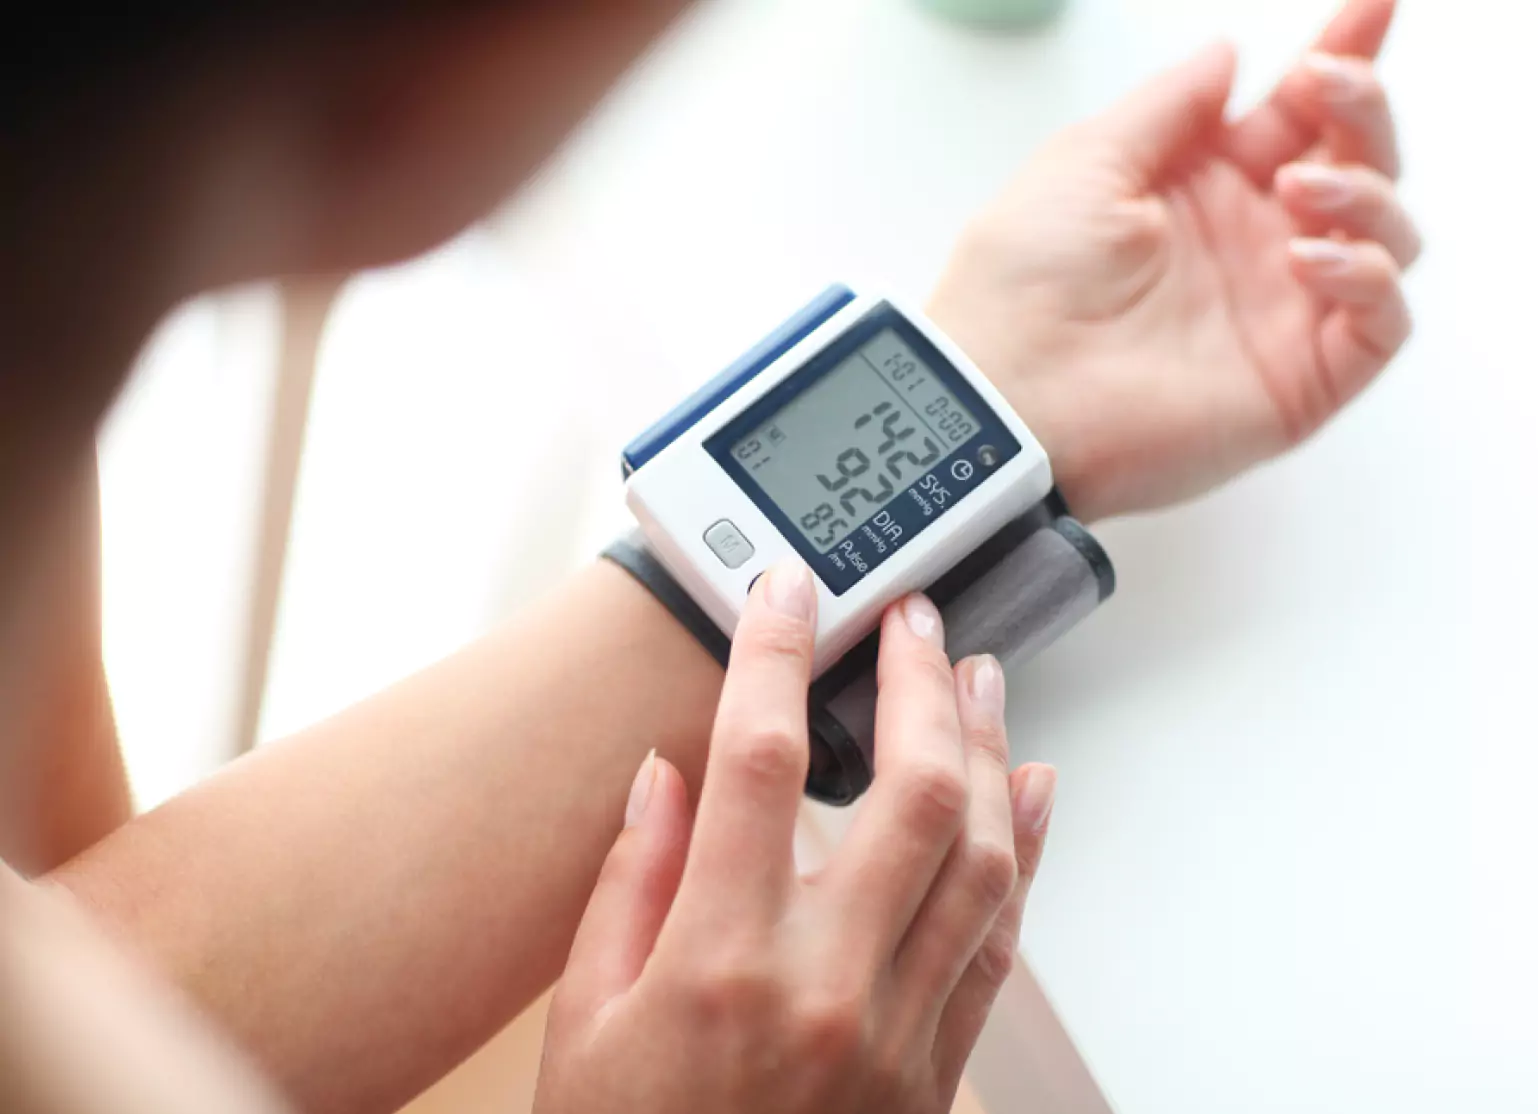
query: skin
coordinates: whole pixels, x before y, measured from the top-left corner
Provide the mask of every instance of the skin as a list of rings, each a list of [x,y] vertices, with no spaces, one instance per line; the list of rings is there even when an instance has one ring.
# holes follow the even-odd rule
[[[1351,2],[1261,106],[1236,122],[1223,119],[1236,68],[1232,48],[1218,44],[1161,76],[1104,115],[1067,130],[1048,143],[964,236],[931,301],[931,311],[1033,424],[1075,513],[1090,520],[1162,506],[1200,494],[1313,434],[1373,380],[1410,334],[1410,320],[1398,279],[1419,253],[1419,235],[1393,192],[1400,164],[1389,104],[1369,62],[1382,44],[1394,6],[1389,0]]]
[[[234,1114],[276,1114],[283,1109],[279,1097],[170,987],[123,959],[71,904],[43,897],[0,867],[0,1031],[0,1105],[9,1114],[201,1114],[214,1109]]]
[[[710,783],[706,755],[761,735],[751,724],[711,740],[722,672],[648,595],[617,569],[595,564],[505,629],[348,712],[257,753],[153,813],[123,825],[110,720],[36,711],[99,685],[94,609],[67,576],[89,534],[62,525],[90,502],[79,493],[96,423],[145,333],[174,302],[210,285],[265,274],[344,270],[419,251],[472,217],[530,168],[677,5],[617,5],[609,12],[479,15],[369,36],[362,65],[338,68],[320,41],[261,56],[234,55],[181,81],[149,83],[145,112],[110,134],[86,133],[41,210],[6,231],[35,281],[7,293],[0,427],[0,534],[33,542],[0,553],[0,848],[52,873],[29,887],[0,870],[8,956],[35,946],[40,923],[16,910],[74,904],[235,1040],[300,1108],[321,1111],[392,1110],[493,1034],[562,971],[580,920],[594,958],[648,952],[650,938],[623,934],[633,905],[590,898],[604,860],[674,824],[654,860],[674,862],[684,799]],[[964,235],[930,305],[934,317],[990,375],[1048,448],[1069,503],[1085,518],[1145,509],[1197,494],[1306,437],[1379,372],[1409,331],[1397,274],[1415,257],[1415,231],[1392,191],[1394,127],[1369,67],[1393,12],[1388,0],[1353,0],[1319,41],[1330,62],[1301,63],[1253,115],[1223,120],[1233,58],[1221,47],[1190,61],[1049,144]],[[683,1022],[704,1000],[748,1026],[737,991],[805,1007],[809,990],[790,963],[745,980],[725,962],[691,974],[684,924],[731,917],[710,886],[681,886],[656,938],[656,971],[562,1003],[546,1055],[545,1109],[607,1109],[615,1095],[581,1090],[599,1065],[641,1056],[650,1016]],[[988,994],[967,995],[969,1024],[938,1022],[930,1045],[912,1014],[957,998],[908,971],[899,946],[865,957],[862,986],[825,1010],[790,1008],[752,1032],[777,1048],[804,1047],[810,1026],[846,1026],[857,1005],[868,1023],[839,1047],[877,1095],[912,1092],[921,1111],[943,1100],[959,1038],[985,1011]],[[849,867],[858,893],[904,882],[912,896],[946,891],[947,866],[1001,843],[1003,768],[950,801],[954,833],[927,843],[914,871]],[[928,794],[878,771],[906,803],[874,814],[864,864],[956,786],[953,766],[926,759]],[[1002,966],[985,942],[1009,936],[1014,899],[935,938],[930,966]],[[50,994],[22,996],[0,1033],[0,1058],[27,1065],[49,1062],[16,1051]],[[652,749],[655,803],[616,845],[634,774]],[[52,795],[77,819],[63,838],[11,803]],[[893,1083],[894,1050],[927,1049],[931,1073]],[[588,1058],[599,1012],[617,1022],[606,1058]],[[953,691],[954,724],[932,722],[926,744],[954,741],[963,715]],[[37,654],[59,628],[75,631],[70,654]],[[830,1098],[811,1078],[781,1076],[805,1100]],[[184,1028],[168,1022],[160,1048],[173,1064]],[[733,1093],[730,1059],[705,1100]],[[68,235],[73,207],[91,217],[78,241]],[[1331,196],[1307,172],[1341,170]],[[796,954],[778,935],[756,938],[775,955]],[[108,197],[78,195],[95,180],[119,185]],[[919,916],[888,903],[887,929]],[[101,328],[68,327],[87,305]],[[119,243],[116,257],[69,248]],[[121,1024],[162,1017],[119,1008]],[[73,1099],[36,1109],[97,1110]],[[132,1000],[132,980],[103,993]],[[138,234],[100,238],[116,222]]]
[[[43,626],[28,658],[29,698],[0,704],[17,708],[21,737],[53,740],[55,745],[37,750],[35,768],[22,765],[22,750],[0,748],[0,785],[19,788],[25,777],[30,791],[3,795],[8,822],[0,827],[0,857],[24,873],[43,873],[87,849],[131,818],[132,808],[101,663],[99,511],[94,454],[86,460],[43,541],[56,558],[48,563],[37,598],[47,602],[50,622]]]
[[[878,670],[878,770],[869,798],[831,862],[813,878],[797,877],[792,846],[807,764],[805,704],[812,668],[816,600],[810,571],[794,560],[769,571],[749,599],[733,643],[697,815],[691,828],[683,780],[659,758],[642,763],[627,809],[627,826],[604,865],[553,1003],[536,1112],[724,1110],[786,1114],[828,1111],[942,1114],[952,1106],[963,1067],[1013,955],[1027,889],[1041,855],[1056,780],[1049,767],[1024,767],[1009,783],[1002,670],[989,658],[949,665],[939,613],[922,595],[895,604],[884,617]]]

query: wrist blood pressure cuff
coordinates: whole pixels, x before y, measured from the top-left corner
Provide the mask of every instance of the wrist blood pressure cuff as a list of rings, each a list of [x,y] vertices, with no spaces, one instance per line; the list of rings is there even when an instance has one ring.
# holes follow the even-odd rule
[[[943,614],[948,654],[953,661],[986,652],[1005,662],[1028,660],[1047,647],[1096,609],[1114,591],[1115,575],[1109,557],[1087,530],[1069,515],[1056,492],[1030,511],[1014,520],[930,586],[927,593]],[[868,788],[873,777],[877,636],[874,632],[812,683],[808,709],[811,749],[807,794],[831,804],[849,804]],[[729,655],[730,639],[712,622],[647,549],[638,530],[612,544],[603,555],[625,569],[658,598],[724,667]]]

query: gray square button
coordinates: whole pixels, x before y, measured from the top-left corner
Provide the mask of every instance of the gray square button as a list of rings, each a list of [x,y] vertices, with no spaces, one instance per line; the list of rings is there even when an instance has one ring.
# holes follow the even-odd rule
[[[704,532],[704,541],[728,569],[735,569],[743,565],[754,553],[754,547],[730,520],[724,519],[715,523]]]

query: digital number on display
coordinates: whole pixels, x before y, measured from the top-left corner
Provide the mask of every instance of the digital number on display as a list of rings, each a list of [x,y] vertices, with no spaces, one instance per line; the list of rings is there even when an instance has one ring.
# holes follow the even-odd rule
[[[958,371],[917,334],[911,336],[885,320],[874,320],[864,339],[851,337],[849,346],[809,362],[717,434],[706,447],[809,562],[834,594],[841,594],[921,532],[1019,450],[1019,444]]]
[[[977,432],[978,419],[891,330],[885,330],[732,446],[731,453],[819,553],[826,553]]]

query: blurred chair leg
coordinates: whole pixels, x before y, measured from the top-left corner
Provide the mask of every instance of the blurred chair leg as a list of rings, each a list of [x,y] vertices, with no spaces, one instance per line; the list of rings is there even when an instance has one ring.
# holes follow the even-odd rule
[[[968,1064],[964,1078],[987,1114],[1012,1114],[1028,1110],[1035,1114],[1113,1114],[1111,1108],[1023,957],[1008,976]]]
[[[289,536],[321,335],[344,280],[329,277],[285,282],[281,287],[282,335],[263,477],[255,556],[234,725],[232,758],[249,750],[256,744],[288,547]]]

